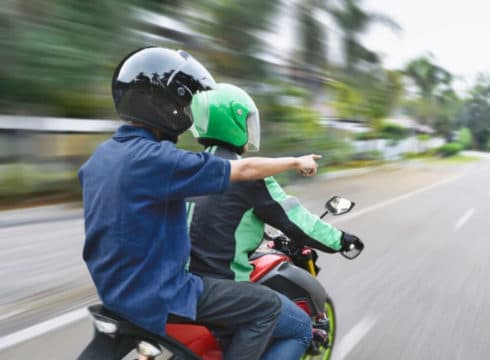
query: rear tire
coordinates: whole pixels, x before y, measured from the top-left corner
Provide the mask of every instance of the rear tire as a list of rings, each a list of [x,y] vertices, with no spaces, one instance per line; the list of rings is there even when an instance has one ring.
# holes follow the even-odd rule
[[[320,346],[318,355],[314,355],[306,353],[302,358],[304,360],[329,360],[331,357],[335,339],[336,331],[336,324],[335,309],[332,300],[329,298],[327,298],[324,306],[326,314],[330,324],[330,330],[328,334],[329,343],[329,347]]]

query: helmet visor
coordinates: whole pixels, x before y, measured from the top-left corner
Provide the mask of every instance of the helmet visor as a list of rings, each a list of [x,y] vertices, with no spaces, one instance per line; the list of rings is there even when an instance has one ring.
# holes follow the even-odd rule
[[[248,144],[247,142],[248,147],[248,151],[255,152],[260,151],[260,120],[258,111],[254,111],[249,113],[247,119],[247,124]]]
[[[192,109],[193,113],[194,123],[191,130],[195,138],[200,137],[200,134],[206,134],[208,129],[209,119],[209,111],[208,96],[207,92],[200,92],[198,95],[194,96]]]

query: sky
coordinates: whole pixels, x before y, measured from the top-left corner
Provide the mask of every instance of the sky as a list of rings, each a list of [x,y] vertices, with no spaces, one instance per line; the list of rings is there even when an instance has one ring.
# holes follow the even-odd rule
[[[429,53],[433,54],[435,62],[457,76],[454,85],[458,92],[463,92],[472,86],[478,73],[490,73],[490,0],[362,0],[363,8],[371,12],[383,13],[397,22],[403,30],[398,34],[381,25],[372,26],[362,39],[364,45],[380,54],[385,67],[392,69],[401,69],[412,59]],[[271,45],[276,48],[278,54],[283,54],[294,49],[295,39],[294,7],[291,5],[283,7],[281,19],[276,20],[274,33],[268,36]],[[329,58],[335,62],[341,62],[341,33],[332,20],[325,16],[321,18],[329,31]],[[290,5],[295,2],[290,0]]]
[[[381,54],[386,68],[399,68],[404,66],[410,59],[431,52],[434,56],[437,63],[458,77],[455,86],[461,91],[472,85],[478,73],[490,73],[490,23],[489,19],[490,11],[490,1],[486,0],[409,0],[363,0],[364,7],[370,11],[384,13],[396,21],[403,29],[400,34],[395,34],[381,25],[373,26],[363,40],[365,45]]]

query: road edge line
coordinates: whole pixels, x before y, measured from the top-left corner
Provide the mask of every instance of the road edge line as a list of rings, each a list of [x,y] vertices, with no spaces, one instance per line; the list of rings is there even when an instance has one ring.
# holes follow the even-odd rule
[[[419,194],[433,189],[438,187],[458,180],[464,177],[465,173],[461,175],[458,175],[443,181],[406,193],[390,199],[367,207],[360,210],[356,212],[345,216],[339,219],[335,219],[329,222],[332,224],[348,221],[352,219],[378,209],[398,202]]]
[[[365,336],[377,322],[378,317],[371,315],[367,316],[361,320],[348,331],[342,339],[340,343],[336,348],[334,345],[334,350],[338,355],[338,359],[343,360],[355,347]]]
[[[457,231],[465,225],[469,219],[473,216],[475,212],[475,207],[471,208],[462,215],[457,222],[453,228],[454,233],[455,232]]]
[[[14,346],[32,339],[38,336],[68,325],[81,320],[89,316],[89,311],[85,308],[81,308],[62,315],[23,329],[0,338],[0,351],[3,351]]]

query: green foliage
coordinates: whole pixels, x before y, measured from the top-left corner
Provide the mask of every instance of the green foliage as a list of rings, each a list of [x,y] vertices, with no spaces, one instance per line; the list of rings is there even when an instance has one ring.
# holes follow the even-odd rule
[[[344,34],[344,48],[346,63],[346,67],[350,72],[354,69],[356,65],[362,62],[373,63],[379,63],[379,58],[376,54],[362,45],[359,38],[368,28],[372,23],[379,23],[387,26],[393,30],[400,31],[400,27],[396,22],[385,15],[373,13],[369,12],[362,8],[359,0],[343,0],[340,7],[331,7],[329,11],[338,26]]]
[[[461,128],[458,132],[457,138],[457,142],[461,144],[464,149],[466,149],[470,147],[472,143],[473,139],[470,129],[466,128]]]
[[[255,91],[251,93],[259,105],[262,121],[263,154],[280,155],[316,152],[323,154],[322,164],[341,164],[350,160],[353,152],[349,140],[319,125],[320,115],[309,106],[313,96],[304,84],[323,84],[326,74],[333,74],[333,66],[327,67],[327,29],[319,19],[319,13],[332,12],[329,2],[315,0],[295,1],[295,18],[300,21],[297,47],[299,53],[289,60],[291,67],[276,68],[259,57],[268,50],[265,33],[274,29],[282,2],[278,0],[206,0],[186,3],[178,0],[120,1],[107,0],[91,1],[65,0],[25,1],[6,1],[0,7],[0,48],[2,52],[2,66],[0,70],[0,103],[3,113],[28,114],[46,116],[92,118],[114,118],[110,84],[115,65],[129,52],[137,48],[154,44],[188,50],[210,69],[218,81],[225,80],[252,88],[269,87],[272,91]],[[348,0],[335,15],[345,35],[348,67],[358,65],[355,77],[350,74],[334,75],[344,87],[337,90],[340,116],[361,118],[374,123],[387,115],[394,107],[402,89],[399,73],[385,71],[378,65],[368,74],[361,70],[363,62],[376,63],[379,56],[362,45],[361,37],[370,23],[379,21],[389,25],[390,20],[368,12],[360,6],[358,0]],[[2,197],[28,197],[33,194],[73,193],[79,189],[75,174],[53,171],[50,176],[28,167],[15,167],[5,172],[0,184]],[[189,134],[184,134],[179,146],[195,150],[200,148]],[[163,14],[179,24],[174,28],[166,28],[169,22],[158,19]],[[188,28],[193,35],[180,31]],[[322,91],[319,85],[314,91]]]
[[[413,159],[424,159],[429,158],[432,156],[426,153],[412,152],[408,152],[403,154],[403,158],[412,160]]]
[[[305,88],[288,84],[280,84],[280,93],[283,95],[301,98],[306,99],[310,97],[311,95]]]
[[[193,4],[194,9],[204,14],[201,21],[196,24],[196,29],[212,38],[213,45],[219,47],[221,51],[216,51],[208,55],[222,75],[238,78],[261,79],[266,73],[265,64],[255,55],[263,49],[264,43],[261,32],[270,30],[273,24],[269,17],[275,14],[278,8],[278,0],[265,1],[261,0],[224,0],[220,1],[206,0]]]
[[[355,135],[356,140],[362,140],[385,139],[389,139],[395,141],[397,141],[407,137],[410,135],[410,131],[407,129],[397,124],[382,122],[378,130],[374,130],[366,132],[359,133]]]
[[[300,54],[302,65],[310,67],[315,66],[320,69],[322,69],[327,65],[326,50],[326,28],[319,22],[315,16],[320,10],[315,1],[308,0],[304,1],[298,2],[297,7],[298,7],[300,24],[299,34],[301,39],[300,44],[301,49]]]
[[[12,165],[4,165],[0,170],[0,202],[7,202],[13,199],[28,199],[32,197],[37,197],[57,194],[58,195],[63,194],[70,197],[80,196],[80,187],[77,176],[75,171],[40,171],[38,166],[34,164],[14,164]]]
[[[410,135],[410,130],[401,126],[397,124],[386,122],[382,124],[381,129],[382,132],[387,134],[393,139],[401,139],[406,137]]]
[[[442,156],[444,157],[453,156],[457,154],[462,150],[463,150],[463,146],[459,143],[447,143],[437,148],[437,153]]]
[[[482,160],[478,157],[469,156],[461,155],[462,154],[458,155],[447,157],[432,159],[431,161],[432,163],[453,164],[460,164],[473,162]]]
[[[323,156],[321,160],[320,159],[320,164],[331,165],[338,165],[348,163],[352,159],[354,152],[352,146],[348,140],[338,136],[339,135],[332,131],[327,131],[318,143],[318,150]]]
[[[421,96],[427,99],[431,99],[437,92],[448,88],[452,81],[453,77],[447,70],[435,64],[433,57],[423,56],[413,60],[406,66],[405,73],[408,77],[412,79],[418,88]]]
[[[456,123],[457,115],[461,106],[461,101],[455,96],[450,98],[436,98],[429,102],[426,98],[419,98],[410,100],[405,102],[404,106],[406,113],[412,116],[419,122],[430,126],[439,134],[447,138],[450,138],[452,132],[457,124]]]
[[[455,119],[461,105],[460,100],[451,86],[453,79],[452,74],[445,69],[435,63],[434,59],[430,56],[424,56],[413,60],[405,67],[405,75],[413,81],[418,90],[417,97],[407,102],[405,105],[406,112],[414,117],[420,122],[428,125],[432,127],[440,134],[449,139],[455,125]]]
[[[382,139],[386,138],[386,134],[384,134],[378,131],[368,131],[364,132],[358,133],[353,137],[357,140],[369,140]]]
[[[383,160],[383,155],[380,151],[376,150],[370,150],[372,151],[367,151],[362,153],[358,153],[353,156],[352,159],[355,160],[369,160],[378,161]]]
[[[3,65],[0,71],[0,102],[4,112],[75,117],[114,117],[110,92],[110,81],[115,64],[130,50],[156,42],[161,45],[186,48],[211,67],[220,70],[216,77],[225,76],[232,82],[238,79],[261,82],[268,76],[279,77],[258,55],[267,49],[264,33],[274,28],[276,23],[274,19],[283,4],[277,0],[204,0],[191,5],[174,0],[153,0],[144,2],[132,0],[101,0],[96,2],[71,0],[51,1],[7,1],[0,12],[0,43]],[[296,16],[300,23],[298,48],[301,53],[303,69],[307,70],[314,66],[322,75],[327,67],[326,50],[327,30],[318,19],[318,12],[330,12],[341,23],[344,32],[360,46],[359,36],[366,30],[369,23],[379,21],[388,25],[389,20],[368,12],[355,1],[346,1],[340,9],[329,8],[328,2],[309,0],[295,3]],[[187,28],[202,33],[202,38],[193,38],[145,21],[160,14],[168,16]],[[372,102],[372,114],[367,114],[367,118],[376,118],[385,113],[385,105],[377,105],[386,95],[385,89],[368,92],[360,91],[364,106]],[[293,66],[299,65],[295,59],[291,59]],[[149,10],[143,16],[140,10]],[[359,85],[353,83],[354,90]]]
[[[261,125],[262,129],[261,133],[261,151],[256,155],[263,156],[278,156],[303,155],[307,153],[316,153],[322,155],[319,164],[321,168],[332,165],[343,164],[351,160],[353,150],[347,139],[343,138],[329,129],[322,127],[319,123],[319,114],[307,107],[282,105],[277,103],[273,104],[269,103],[268,110],[265,114],[261,112]],[[301,178],[296,172],[287,172],[276,177],[282,183],[286,183]],[[248,156],[253,156],[255,153],[249,153]]]
[[[107,91],[115,60],[122,55],[118,52],[129,32],[123,27],[132,23],[127,17],[128,9],[124,2],[120,4],[109,0],[86,2],[74,0],[65,1],[21,2],[12,2],[1,6],[10,8],[15,14],[15,21],[5,20],[9,36],[0,37],[0,45],[7,56],[2,65],[4,71],[0,72],[0,83],[4,83],[5,87],[0,88],[3,100],[12,103],[26,103],[30,106],[22,106],[22,111],[40,113],[46,112],[63,116],[85,116],[100,112],[99,98],[104,98],[103,93]],[[1,13],[0,17],[8,16],[6,11]],[[106,109],[107,102],[101,108]]]
[[[7,166],[3,166],[1,174],[0,183],[0,198],[5,198],[9,196],[15,197],[23,194],[26,192],[32,192],[36,190],[36,181],[32,178],[33,172],[26,171],[19,163],[15,165]]]
[[[366,120],[374,127],[378,127],[383,118],[387,117],[395,107],[403,90],[402,78],[401,73],[383,70],[368,74],[358,75],[355,80],[347,80],[344,82],[335,82],[332,84],[335,94],[335,98],[333,105],[336,110],[339,117],[344,118],[354,118]]]
[[[359,117],[362,108],[364,103],[362,95],[356,88],[345,83],[340,82],[336,82],[332,84],[332,86],[335,92],[335,99],[333,105],[336,111],[338,117],[350,119]]]
[[[329,166],[335,164],[342,164],[350,160],[353,153],[353,150],[347,139],[343,139],[339,134],[320,125],[320,114],[313,110],[308,106],[285,103],[280,100],[280,94],[285,93],[300,95],[305,95],[304,92],[296,92],[297,88],[282,84],[277,84],[278,88],[268,93],[257,93],[258,104],[261,118],[261,150],[258,155],[278,156],[291,155],[300,155],[312,152],[317,153],[323,156],[319,162],[321,166]],[[283,181],[288,181],[298,178],[294,172],[289,172],[278,177]],[[250,152],[249,156],[255,155]]]
[[[480,76],[477,83],[471,91],[469,98],[466,99],[458,115],[458,119],[457,123],[461,126],[466,127],[471,131],[474,143],[477,148],[483,150],[490,150],[490,77]]]

